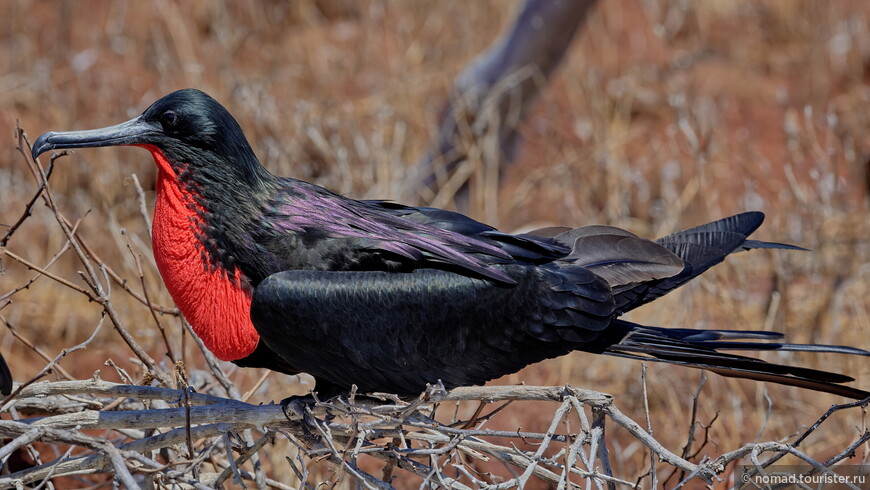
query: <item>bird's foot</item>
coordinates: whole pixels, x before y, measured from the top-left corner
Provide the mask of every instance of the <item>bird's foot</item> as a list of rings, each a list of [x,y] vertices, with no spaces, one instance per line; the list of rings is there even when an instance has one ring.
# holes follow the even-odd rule
[[[309,447],[322,444],[320,436],[315,434],[320,432],[318,422],[313,413],[313,409],[318,401],[312,394],[292,396],[281,400],[280,404],[283,412],[287,420],[291,422],[291,432],[294,432],[297,437],[306,442]]]
[[[310,393],[309,395],[294,395],[281,400],[280,403],[285,416],[290,422],[294,421],[303,420],[307,417],[313,417],[312,410],[316,403],[316,401]]]

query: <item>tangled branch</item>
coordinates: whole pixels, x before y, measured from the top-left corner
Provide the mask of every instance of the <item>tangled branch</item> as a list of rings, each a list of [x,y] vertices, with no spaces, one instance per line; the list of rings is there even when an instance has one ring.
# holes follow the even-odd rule
[[[82,381],[38,382],[20,390],[16,399],[6,403],[0,410],[24,415],[50,407],[57,414],[14,421],[0,421],[0,435],[11,440],[0,449],[3,458],[33,442],[60,443],[88,449],[90,453],[74,457],[68,455],[0,478],[0,488],[12,488],[63,476],[111,472],[122,485],[136,486],[133,475],[145,473],[164,482],[196,483],[199,488],[212,488],[232,477],[242,480],[253,477],[240,469],[255,453],[281,435],[296,445],[303,469],[312,461],[324,460],[366,488],[391,488],[388,478],[379,478],[359,468],[362,457],[383,461],[387,477],[394,467],[414,474],[433,485],[448,488],[521,488],[533,477],[563,488],[575,487],[580,479],[590,479],[598,488],[635,487],[636,483],[615,475],[608,460],[606,433],[615,426],[627,430],[655,456],[656,460],[687,473],[683,483],[696,477],[710,484],[733,462],[750,455],[760,469],[776,461],[781,454],[794,454],[821,472],[842,460],[849,453],[822,463],[796,449],[799,443],[764,442],[748,445],[697,465],[669,451],[616,407],[610,395],[571,387],[503,386],[457,388],[448,392],[435,386],[412,402],[358,397],[316,403],[295,413],[279,404],[255,405],[228,398],[164,388],[111,383],[95,378]],[[551,401],[556,408],[546,432],[505,431],[486,428],[491,414],[445,423],[432,418],[439,405],[470,400],[485,405],[532,401]],[[515,477],[495,484],[483,480],[474,469],[474,461],[500,461],[514,469]],[[216,456],[232,454],[233,443],[245,429],[259,434],[255,442],[236,447],[238,456],[224,458],[220,472],[206,473],[200,470],[207,458],[215,465]],[[183,445],[186,439],[197,441],[192,457],[165,462],[146,455]],[[148,401],[160,400],[175,407],[147,409]],[[122,410],[104,410],[120,397],[126,401]],[[870,439],[867,431],[850,446],[852,450]],[[573,420],[580,429],[568,432],[559,429]],[[106,437],[83,436],[84,431],[103,430]],[[757,457],[768,452],[775,456],[763,464]],[[288,459],[302,481],[306,473]],[[272,488],[287,488],[283,483],[263,481]]]

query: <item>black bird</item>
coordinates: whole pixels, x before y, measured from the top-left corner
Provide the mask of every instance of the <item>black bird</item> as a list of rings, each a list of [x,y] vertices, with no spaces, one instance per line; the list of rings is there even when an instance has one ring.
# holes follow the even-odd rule
[[[637,325],[618,316],[673,290],[718,263],[732,252],[756,248],[798,249],[793,246],[747,239],[763,222],[763,213],[744,213],[651,241],[614,227],[553,228],[517,235],[507,234],[455,212],[382,201],[355,201],[310,183],[272,175],[259,162],[236,121],[224,107],[202,91],[187,89],[168,94],[131,121],[103,129],[42,134],[31,149],[34,157],[53,149],[127,145],[147,148],[159,168],[153,230],[153,248],[158,268],[170,293],[203,342],[220,358],[247,367],[263,367],[286,373],[306,372],[314,376],[321,397],[347,391],[355,383],[361,391],[416,395],[439,379],[447,388],[482,383],[533,363],[576,350],[704,368],[723,375],[774,382],[861,399],[870,393],[841,384],[854,380],[844,375],[772,363],[719,351],[732,349],[813,351],[866,355],[870,352],[846,346],[801,345],[759,342],[781,339],[781,334],[757,331],[674,329]]]

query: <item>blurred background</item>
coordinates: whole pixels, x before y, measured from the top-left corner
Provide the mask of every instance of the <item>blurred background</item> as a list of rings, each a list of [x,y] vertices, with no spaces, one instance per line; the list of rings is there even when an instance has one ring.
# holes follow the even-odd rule
[[[865,1],[766,0],[754,1],[627,0],[596,5],[530,114],[519,125],[521,140],[515,163],[470,183],[471,193],[497,188],[468,210],[472,216],[509,232],[545,225],[611,224],[650,238],[746,210],[764,210],[768,220],[755,237],[812,248],[810,253],[756,251],[738,255],[678,291],[630,315],[633,321],[664,326],[775,330],[791,340],[870,347],[870,225],[868,191],[870,184],[870,5]],[[399,199],[410,204],[429,204],[435,197],[406,186],[432,138],[455,77],[511,23],[519,2],[329,0],[242,2],[220,1],[176,2],[1,0],[0,5],[0,234],[19,218],[37,185],[16,145],[14,129],[19,123],[32,141],[44,131],[98,128],[127,120],[172,90],[195,86],[215,97],[238,119],[262,163],[272,172],[314,182],[355,198]],[[147,152],[133,148],[83,150],[57,161],[51,184],[60,209],[72,220],[82,219],[80,233],[105,262],[141,292],[133,250],[142,257],[149,297],[162,306],[173,307],[155,268],[131,175],[139,177],[151,212],[156,170]],[[102,309],[76,292],[43,277],[9,297],[35,274],[18,263],[0,256],[0,348],[19,382],[33,377],[46,362],[7,331],[10,325],[51,358],[92,334]],[[696,461],[756,440],[786,440],[812,422],[839,397],[711,375],[700,391],[697,422],[709,426]],[[644,416],[640,363],[577,353],[536,365],[496,382],[577,386],[611,393],[620,409],[639,422]],[[674,452],[684,445],[701,372],[670,366],[648,365],[647,383],[653,434]],[[120,381],[105,359],[137,374],[130,352],[111,328],[104,327],[89,348],[66,357],[60,365],[79,379],[101,369],[105,380]],[[44,267],[66,242],[52,214],[41,204],[7,244],[8,250]],[[839,453],[867,427],[861,412],[840,412],[801,446],[821,460]],[[160,362],[168,363],[163,342],[147,309],[117,287],[112,298],[137,339]],[[855,385],[870,390],[870,361],[839,356],[766,353],[764,358],[847,373],[857,378]],[[640,476],[650,464],[642,445],[616,429],[609,434],[615,473]],[[553,406],[528,403],[508,407],[492,427],[545,431]],[[298,378],[272,374],[251,399],[265,402],[308,391]],[[79,261],[67,251],[49,270],[81,285]],[[263,373],[226,367],[242,393],[252,388]],[[284,461],[286,443],[273,449],[275,478],[293,478]],[[189,372],[204,366],[202,356],[187,342],[185,360]],[[177,318],[163,318],[175,342],[181,337]],[[870,460],[867,445],[857,448],[855,464]],[[481,470],[507,474],[499,464]]]

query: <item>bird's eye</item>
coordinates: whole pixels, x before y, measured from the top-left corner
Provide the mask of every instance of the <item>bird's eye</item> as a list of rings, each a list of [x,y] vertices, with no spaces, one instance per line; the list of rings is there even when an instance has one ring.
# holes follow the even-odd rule
[[[180,118],[176,112],[170,110],[163,113],[161,117],[161,122],[164,127],[169,128],[173,128],[177,126],[180,122]]]

